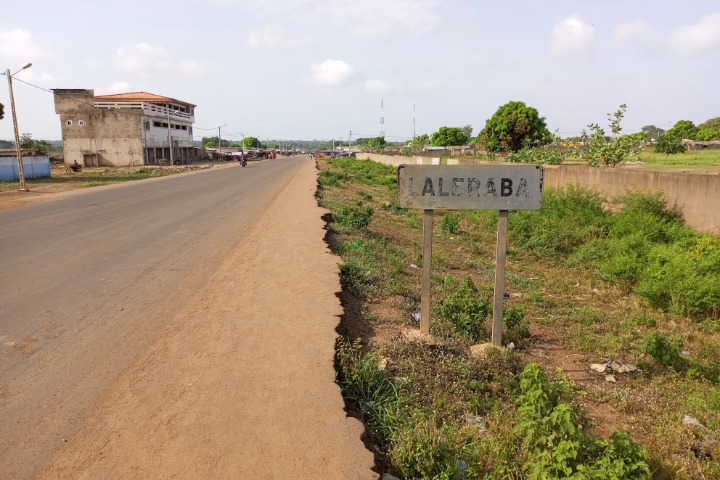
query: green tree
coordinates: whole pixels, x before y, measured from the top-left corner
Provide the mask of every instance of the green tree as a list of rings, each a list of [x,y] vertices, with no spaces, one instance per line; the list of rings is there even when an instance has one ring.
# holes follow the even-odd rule
[[[720,140],[720,130],[712,127],[698,128],[698,132],[696,134],[695,139],[698,141],[713,141]]]
[[[491,118],[486,121],[485,127],[478,136],[476,143],[483,145],[489,152],[511,151],[515,152],[524,147],[533,147],[547,144],[552,141],[552,135],[547,128],[544,117],[540,117],[536,109],[528,106],[523,102],[512,101],[499,108]]]
[[[430,141],[431,145],[436,146],[449,146],[466,145],[469,139],[460,128],[452,127],[447,127],[440,127],[438,131],[432,134]]]
[[[632,135],[620,135],[621,129],[621,122],[624,116],[626,109],[626,105],[622,104],[616,112],[607,115],[612,136],[608,137],[603,129],[597,124],[593,124],[587,125],[591,132],[582,150],[583,157],[585,158],[590,166],[599,166],[614,167],[622,163],[629,157],[636,154],[644,147],[645,143],[642,139]],[[584,130],[582,135],[587,135]]]
[[[421,135],[417,136],[408,142],[401,150],[401,154],[406,155],[414,155],[422,152],[426,145],[430,144],[430,138],[426,133]]]
[[[468,139],[471,139],[472,137],[473,127],[469,124],[467,124],[462,127],[461,126],[461,131],[466,135]]]
[[[651,140],[658,140],[660,136],[662,136],[666,131],[653,125],[648,125],[643,127],[642,127],[641,131],[647,134]]]
[[[671,154],[684,153],[685,151],[684,147],[681,142],[681,138],[675,134],[668,131],[663,135],[659,138],[655,146],[655,152],[660,153],[665,153],[666,157]]]
[[[713,128],[720,131],[720,117],[714,117],[698,125],[698,129]],[[0,118],[2,118],[1,115]]]
[[[687,120],[680,120],[666,133],[668,133],[675,137],[677,137],[682,140],[683,139],[695,140],[695,138],[698,132],[698,127],[694,125],[693,121]]]
[[[368,148],[369,148],[376,151],[382,150],[386,145],[387,147],[387,143],[384,137],[377,136],[379,137],[370,138],[367,143]]]
[[[49,155],[52,149],[52,146],[50,142],[46,140],[37,140],[39,141],[35,141],[35,148],[38,154],[41,155]]]
[[[250,136],[248,136],[243,139],[243,146],[246,148],[259,148],[260,146],[260,142],[256,137]]]
[[[20,140],[21,148],[24,149],[30,150],[35,148],[35,142],[32,138],[32,134],[28,133],[23,133],[21,136]]]

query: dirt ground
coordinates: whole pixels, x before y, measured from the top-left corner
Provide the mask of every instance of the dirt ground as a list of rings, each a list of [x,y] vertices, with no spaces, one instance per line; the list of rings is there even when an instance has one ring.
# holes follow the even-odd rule
[[[78,434],[66,439],[53,463],[37,478],[46,479],[210,479],[375,479],[373,455],[362,442],[364,428],[360,422],[346,415],[340,390],[335,382],[334,349],[342,308],[336,295],[340,288],[337,266],[339,259],[330,253],[324,241],[322,211],[315,202],[316,170],[310,160],[250,230],[247,243],[256,247],[232,252],[208,284],[189,300],[189,307],[166,321],[163,333],[147,352],[118,378]],[[0,210],[55,198],[77,188],[74,184],[61,183],[34,187],[31,192],[0,192]],[[63,415],[51,404],[36,419],[52,414]]]

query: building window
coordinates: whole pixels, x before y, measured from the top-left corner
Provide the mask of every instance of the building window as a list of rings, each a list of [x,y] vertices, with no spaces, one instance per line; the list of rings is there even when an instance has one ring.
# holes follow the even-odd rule
[[[192,133],[192,127],[188,127],[188,131],[191,135]]]
[[[84,120],[80,120],[79,119],[78,124],[80,127],[84,127],[85,126],[85,122]]]
[[[162,123],[158,121],[154,121],[153,124],[154,127],[162,127]]]
[[[149,121],[145,121],[144,126],[145,126],[145,130],[149,130],[150,128],[150,123]]]
[[[66,120],[66,126],[70,127],[71,125],[72,127],[73,122],[72,120]]]

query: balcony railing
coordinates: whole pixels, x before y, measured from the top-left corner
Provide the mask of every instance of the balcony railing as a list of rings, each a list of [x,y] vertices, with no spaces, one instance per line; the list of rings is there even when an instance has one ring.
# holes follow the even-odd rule
[[[194,122],[194,117],[190,114],[170,107],[169,110],[166,106],[145,102],[119,102],[97,101],[93,103],[96,108],[119,109],[142,109],[145,115],[166,118],[169,112],[170,118],[183,119],[187,121]]]

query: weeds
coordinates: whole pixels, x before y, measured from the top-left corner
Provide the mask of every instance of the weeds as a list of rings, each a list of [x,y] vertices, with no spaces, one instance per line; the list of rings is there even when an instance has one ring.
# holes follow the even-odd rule
[[[345,174],[339,186],[324,189],[322,201],[334,212],[329,244],[344,258],[340,269],[344,290],[362,304],[364,319],[372,318],[373,337],[364,345],[343,339],[338,345],[338,381],[353,410],[366,421],[379,464],[401,478],[594,478],[650,478],[650,464],[657,479],[716,478],[718,461],[697,461],[687,447],[688,436],[680,422],[684,414],[694,415],[711,430],[720,430],[720,418],[714,413],[720,404],[720,361],[717,282],[720,259],[716,237],[695,235],[659,196],[636,193],[608,200],[595,192],[575,187],[547,191],[542,212],[513,212],[510,216],[507,281],[516,295],[503,310],[504,338],[517,343],[512,353],[492,350],[481,360],[468,355],[468,346],[487,338],[488,319],[492,312],[490,288],[481,284],[492,277],[492,248],[497,220],[496,211],[446,212],[436,224],[433,263],[433,333],[441,343],[432,345],[406,340],[400,333],[418,307],[419,275],[419,231],[422,225],[417,211],[396,208],[395,169],[349,159],[324,163],[321,168]],[[617,376],[617,385],[600,381],[581,395],[568,380],[523,369],[534,349],[537,331],[551,330],[565,348],[592,352],[592,357],[628,358],[653,375]],[[586,419],[584,407],[619,409],[643,443],[642,447],[621,430],[602,439],[592,435],[596,427]],[[482,428],[464,421],[466,413],[478,417]],[[582,397],[582,409],[574,402]]]

